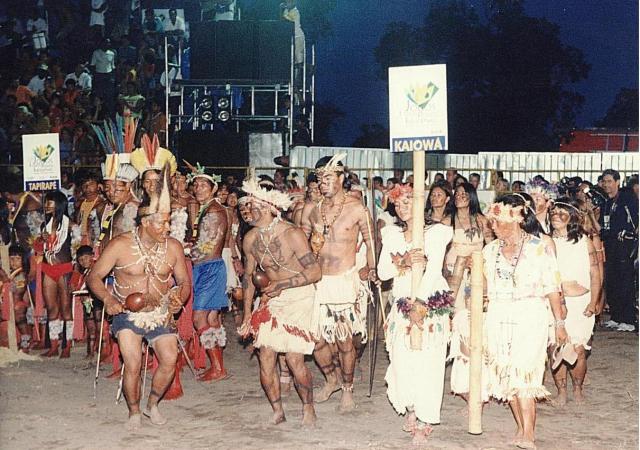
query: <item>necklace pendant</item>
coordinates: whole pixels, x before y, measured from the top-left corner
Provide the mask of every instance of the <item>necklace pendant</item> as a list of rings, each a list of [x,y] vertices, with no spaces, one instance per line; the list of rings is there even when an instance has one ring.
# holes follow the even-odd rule
[[[325,224],[323,227],[323,234],[324,236],[328,236],[329,232],[328,228]]]

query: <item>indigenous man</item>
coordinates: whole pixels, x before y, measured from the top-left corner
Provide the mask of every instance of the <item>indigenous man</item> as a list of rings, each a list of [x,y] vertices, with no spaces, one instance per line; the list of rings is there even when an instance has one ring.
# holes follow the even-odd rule
[[[228,306],[226,291],[226,267],[221,257],[227,236],[227,214],[225,209],[214,197],[220,177],[204,174],[204,168],[198,165],[188,177],[189,182],[193,184],[193,193],[200,206],[199,211],[193,224],[194,242],[191,252],[193,267],[194,300],[193,305],[193,321],[201,343],[210,360],[211,366],[200,377],[200,381],[217,381],[228,377],[223,364],[222,350],[226,345],[226,333],[221,321],[220,310]]]
[[[140,373],[142,361],[142,338],[153,348],[159,364],[152,381],[151,390],[144,413],[157,426],[167,422],[158,409],[158,403],[170,384],[174,375],[178,351],[173,314],[177,313],[188,298],[191,287],[187,271],[181,243],[169,237],[170,198],[167,168],[164,170],[162,192],[154,195],[139,208],[136,227],[133,231],[121,234],[110,241],[87,278],[87,284],[96,297],[104,302],[107,312],[113,316],[112,332],[118,339],[125,366],[124,377],[124,392],[129,411],[128,429],[137,429],[141,426],[140,401]],[[102,281],[108,274],[113,274],[114,280],[113,293],[106,289]],[[142,299],[140,311],[133,312],[134,307],[127,298],[131,295]],[[173,277],[177,285],[170,289]]]
[[[280,218],[280,210],[286,210],[291,203],[287,194],[274,190],[268,191],[258,185],[254,178],[243,183],[243,190],[250,196],[251,225],[255,227],[248,232],[243,242],[244,251],[247,257],[247,270],[243,278],[244,298],[244,321],[239,332],[244,338],[253,332],[255,338],[254,347],[259,348],[260,380],[274,413],[273,421],[276,425],[286,420],[282,404],[279,380],[276,365],[278,353],[284,353],[287,364],[293,374],[295,386],[303,404],[303,425],[308,426],[315,424],[316,418],[313,402],[313,386],[311,373],[304,363],[304,355],[313,353],[318,310],[315,301],[315,289],[313,284],[321,278],[320,266],[312,252],[302,230]],[[261,304],[252,316],[251,311],[256,288],[262,292]],[[260,286],[260,277],[268,281],[268,286]]]
[[[82,245],[86,245],[93,246],[93,242],[98,238],[99,230],[95,231],[93,227],[97,217],[97,211],[102,211],[106,205],[106,201],[99,191],[99,187],[100,181],[96,175],[92,174],[88,174],[82,179],[81,183],[82,199],[76,204],[74,221],[80,226],[81,240]]]
[[[133,230],[136,225],[136,218],[139,202],[135,197],[132,190],[132,185],[138,176],[137,170],[129,163],[119,164],[111,189],[107,193],[107,197],[111,204],[109,208],[105,208],[101,224],[101,230],[99,238],[99,244],[103,250],[106,247],[109,241],[119,235]]]
[[[352,336],[359,334],[366,336],[365,311],[361,311],[357,303],[360,282],[356,265],[356,256],[358,249],[358,236],[361,232],[367,250],[368,280],[378,282],[374,259],[372,219],[360,200],[346,194],[343,188],[345,178],[344,167],[341,160],[346,154],[340,154],[330,158],[326,156],[317,162],[316,169],[322,200],[316,204],[310,203],[305,206],[302,216],[302,227],[306,234],[311,237],[311,246],[318,258],[322,269],[322,279],[317,284],[317,300],[320,305],[319,339],[313,355],[326,378],[326,384],[316,395],[316,402],[324,402],[336,391],[342,389],[340,411],[349,411],[355,408],[353,397],[353,379],[356,361],[356,353]],[[337,346],[343,381],[341,386],[332,358]]]

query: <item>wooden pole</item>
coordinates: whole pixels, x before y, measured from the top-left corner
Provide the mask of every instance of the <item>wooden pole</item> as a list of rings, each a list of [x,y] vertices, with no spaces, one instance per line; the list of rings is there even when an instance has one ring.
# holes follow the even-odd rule
[[[481,251],[474,251],[472,255],[471,284],[470,321],[470,371],[468,409],[468,432],[471,434],[482,434],[482,358],[483,326],[483,259]]]
[[[412,214],[413,218],[412,231],[412,238],[413,248],[419,248],[424,249],[424,219],[425,197],[425,152],[416,150],[413,154],[413,197]],[[423,274],[423,270],[414,270],[412,273],[412,289],[411,293],[413,300],[417,296],[420,284]]]
[[[16,327],[15,322],[15,315],[13,294],[9,285],[9,293],[8,297],[9,303],[8,332],[7,331],[9,349],[14,352],[18,352]],[[0,258],[3,271],[8,275],[11,273],[9,261],[9,245],[2,245],[0,248]],[[7,282],[11,283],[12,279]]]

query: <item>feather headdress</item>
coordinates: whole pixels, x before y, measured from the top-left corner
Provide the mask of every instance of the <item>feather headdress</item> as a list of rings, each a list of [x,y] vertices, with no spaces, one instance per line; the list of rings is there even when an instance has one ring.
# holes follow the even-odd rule
[[[153,134],[153,139],[150,139],[148,135],[144,134],[141,139],[141,147],[134,150],[131,154],[130,162],[138,171],[141,174],[148,170],[162,170],[168,162],[171,176],[177,169],[177,164],[175,156],[167,149],[160,147],[157,134]]]
[[[263,187],[256,178],[252,177],[244,181],[242,185],[242,190],[251,198],[260,202],[265,203],[273,209],[277,216],[280,210],[285,211],[291,206],[292,201],[288,194],[277,190],[276,189],[268,190]]]
[[[158,213],[164,213],[171,214],[170,176],[171,168],[168,162],[167,162],[162,169],[161,176],[161,183],[156,184],[155,190],[150,193],[150,201],[148,206],[140,207],[138,209],[138,214],[140,218]]]
[[[345,172],[345,165],[338,165],[347,155],[347,153],[338,153],[333,155],[326,165],[315,169],[315,172],[319,174],[325,172]]]
[[[106,154],[105,162],[101,164],[102,174],[104,180],[115,180],[119,169],[119,165],[129,163],[130,157],[130,153],[133,149],[137,126],[137,120],[130,117],[124,118],[118,115],[115,123],[109,119],[104,121],[102,127],[92,124],[92,128],[97,137],[98,141],[103,148]]]
[[[124,182],[131,183],[137,179],[139,175],[138,171],[130,164],[126,163],[120,163],[114,180]]]
[[[525,192],[529,194],[542,194],[546,199],[550,199],[552,200],[557,198],[559,193],[557,185],[552,183],[549,183],[543,180],[531,179],[525,186]]]
[[[187,167],[190,171],[186,177],[188,184],[192,183],[196,178],[203,178],[208,180],[215,185],[221,181],[221,176],[213,174],[210,175],[205,173],[205,167],[196,162],[196,166],[194,166],[187,161],[183,159],[183,161]]]

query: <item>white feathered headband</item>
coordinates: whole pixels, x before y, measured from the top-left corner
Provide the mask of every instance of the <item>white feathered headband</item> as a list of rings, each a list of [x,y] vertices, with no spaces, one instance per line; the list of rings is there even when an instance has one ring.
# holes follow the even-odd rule
[[[256,200],[265,204],[272,208],[276,215],[280,215],[280,211],[286,211],[291,206],[292,202],[289,196],[289,194],[281,192],[275,189],[269,190],[269,191],[260,185],[258,180],[254,177],[251,177],[243,182],[242,189],[250,199]]]
[[[322,167],[316,168],[315,171],[319,175],[325,172],[345,172],[345,165],[338,165],[347,155],[347,153],[337,153],[331,157],[327,164]]]

